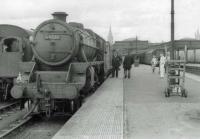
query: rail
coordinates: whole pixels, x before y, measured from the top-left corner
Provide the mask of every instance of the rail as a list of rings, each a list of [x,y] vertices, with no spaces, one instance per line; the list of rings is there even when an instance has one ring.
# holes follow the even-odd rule
[[[32,116],[28,116],[30,117],[23,118],[15,121],[7,126],[1,130],[0,131],[0,139],[1,139],[7,136],[20,127],[32,119]]]

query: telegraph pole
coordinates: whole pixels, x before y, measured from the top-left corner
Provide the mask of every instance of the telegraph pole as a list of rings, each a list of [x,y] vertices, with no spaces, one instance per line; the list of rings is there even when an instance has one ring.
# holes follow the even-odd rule
[[[175,59],[175,49],[174,46],[175,48],[174,43],[174,31],[175,33],[174,28],[174,16],[175,12],[174,7],[174,0],[171,0],[171,48],[172,46],[170,56],[172,60]]]

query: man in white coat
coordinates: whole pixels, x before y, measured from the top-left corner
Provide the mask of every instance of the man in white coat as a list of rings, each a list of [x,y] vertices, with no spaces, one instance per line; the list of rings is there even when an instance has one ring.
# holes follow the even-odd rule
[[[164,55],[162,54],[160,54],[160,77],[163,78],[164,78],[165,72],[165,67],[166,59]]]
[[[153,74],[155,70],[155,68],[156,66],[158,61],[157,60],[155,55],[153,55],[153,57],[151,61],[152,69]]]

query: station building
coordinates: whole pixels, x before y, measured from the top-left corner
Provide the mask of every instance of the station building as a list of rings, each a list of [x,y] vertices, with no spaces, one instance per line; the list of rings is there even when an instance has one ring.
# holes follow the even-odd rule
[[[129,38],[131,39],[127,39],[122,41],[116,41],[113,45],[113,49],[117,51],[122,55],[127,55],[128,52],[134,52],[132,51],[138,52],[136,51],[144,50],[149,48],[149,44],[147,40],[139,40],[136,38]]]

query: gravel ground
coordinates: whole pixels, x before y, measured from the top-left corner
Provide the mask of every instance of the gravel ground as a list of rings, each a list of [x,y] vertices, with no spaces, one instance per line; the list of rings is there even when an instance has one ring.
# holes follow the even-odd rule
[[[3,113],[3,116],[1,113],[0,115],[2,119],[0,121],[0,130],[6,128],[4,127],[15,121],[24,115],[25,115],[26,111],[25,110],[21,110],[17,109],[19,110],[13,111],[10,113],[9,114],[10,110],[8,113]]]
[[[45,120],[41,118],[35,118],[26,125],[15,131],[10,135],[5,138],[6,139],[51,139],[53,136],[63,125],[69,118],[70,117],[56,117],[54,118],[49,120]]]
[[[133,68],[132,73],[133,77],[129,80],[124,80],[124,98],[125,110],[124,108],[125,116],[125,127],[126,131],[124,132],[126,138],[135,139],[200,139],[200,93],[199,95],[200,86],[198,81],[193,80],[186,78],[186,87],[189,93],[187,98],[183,98],[179,96],[172,96],[169,98],[165,98],[164,94],[164,90],[166,86],[166,80],[160,78],[157,72],[153,74],[149,66],[145,66],[141,65],[141,66],[137,68]]]

